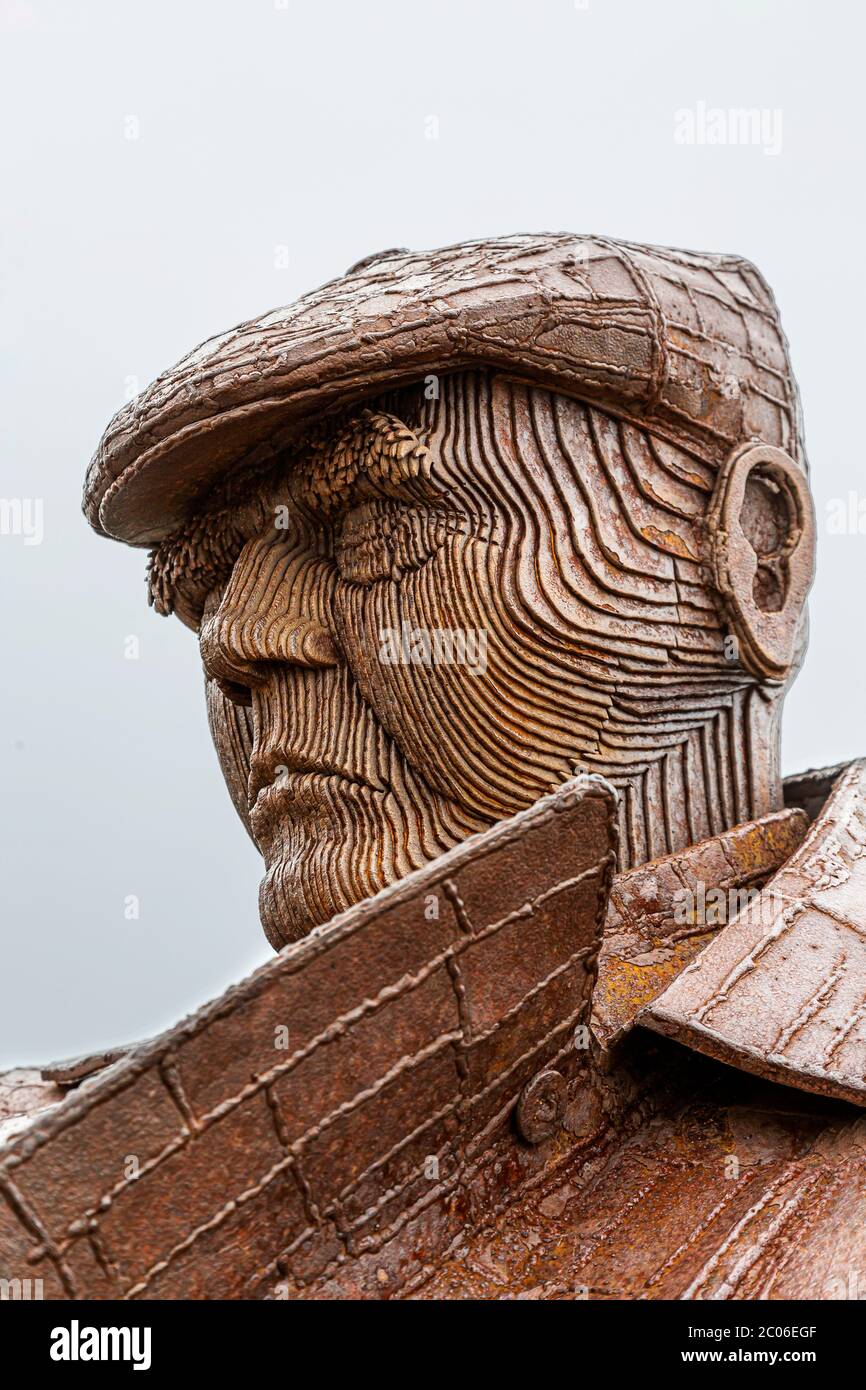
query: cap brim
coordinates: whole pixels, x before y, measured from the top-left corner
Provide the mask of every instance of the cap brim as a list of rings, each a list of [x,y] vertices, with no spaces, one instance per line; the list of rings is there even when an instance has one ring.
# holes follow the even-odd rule
[[[773,299],[752,265],[740,259],[654,249],[594,238],[553,235],[471,243],[431,253],[389,253],[281,310],[266,314],[206,343],[162,376],[113,418],[89,468],[84,501],[86,516],[97,531],[134,545],[153,545],[181,527],[223,475],[259,450],[263,459],[286,447],[312,417],[430,375],[481,365],[572,395],[645,425],[713,463],[738,442],[754,436],[796,454],[799,448],[796,392]]]

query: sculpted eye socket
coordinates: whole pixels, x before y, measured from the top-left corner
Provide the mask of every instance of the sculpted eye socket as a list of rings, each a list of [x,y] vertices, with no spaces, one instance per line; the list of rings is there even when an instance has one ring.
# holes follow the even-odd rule
[[[404,571],[417,569],[436,554],[450,534],[457,529],[457,516],[444,507],[423,506],[382,498],[365,501],[349,510],[342,519],[336,536],[335,557],[341,577],[348,582],[370,584],[383,579],[398,580]]]

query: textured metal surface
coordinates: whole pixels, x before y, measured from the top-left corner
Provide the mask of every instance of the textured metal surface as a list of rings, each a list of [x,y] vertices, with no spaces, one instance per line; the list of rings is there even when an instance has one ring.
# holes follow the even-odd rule
[[[772,1087],[752,1105],[753,1082],[632,1026],[637,1018],[788,1083],[861,1098],[866,1022],[862,991],[859,783],[820,807],[826,776],[800,778],[786,813],[779,763],[781,703],[805,653],[815,528],[793,378],[773,296],[748,262],[583,237],[541,235],[367,258],[337,282],[201,346],[114,417],[88,473],[84,507],[97,532],[150,544],[149,598],[199,634],[211,728],[232,799],[266,861],[259,906],[269,941],[300,944],[195,1020],[94,1077],[11,1146],[2,1171],[6,1252],[54,1272],[60,1289],[127,1296],[394,1297],[418,1291],[503,1296],[774,1297],[827,1255],[804,1210],[846,1226],[835,1252],[860,1257],[862,1129],[836,1109]],[[743,943],[742,893],[779,907],[767,941]],[[706,959],[728,969],[695,1003],[693,986]],[[578,771],[605,777],[538,801]],[[609,895],[615,838],[622,872]]]
[[[542,1299],[831,1300],[863,1298],[866,1260],[866,1119],[845,1105],[760,1081],[660,1040],[656,1049],[637,1032],[628,1043],[629,1065],[622,1061],[585,1105],[592,1122],[584,1138],[551,1161],[537,1186],[467,1239],[413,1295],[429,1299]]]
[[[762,821],[737,827],[720,836],[616,876],[609,900],[592,1011],[592,1033],[605,1050],[615,1045],[631,1029],[639,1013],[676,978],[728,921],[730,909],[739,905],[745,895],[754,893],[782,866],[804,838],[808,823],[803,810],[792,809],[769,816]]]
[[[783,781],[783,792],[785,805],[792,808],[803,808],[811,822],[820,815],[829,796],[839,778],[850,766],[849,761],[823,768],[806,770],[802,773],[789,776]]]
[[[44,1065],[39,1069],[44,1080],[54,1082],[60,1087],[76,1085],[86,1078],[99,1072],[119,1060],[135,1047],[134,1043],[123,1047],[86,1054],[54,1063]]]
[[[215,478],[258,447],[264,460],[280,445],[280,434],[307,417],[432,373],[489,365],[652,425],[659,434],[717,464],[735,444],[754,438],[800,456],[798,405],[773,297],[755,267],[741,257],[700,254],[568,234],[503,238],[425,252],[385,256],[303,297],[296,304],[250,321],[203,344],[117,414],[104,435],[88,475],[84,505],[90,522],[105,533],[140,545],[159,540],[183,522]]]
[[[39,1069],[22,1067],[0,1074],[0,1147],[16,1134],[29,1126],[34,1116],[61,1102],[65,1093],[57,1084],[44,1079]]]
[[[482,1214],[497,1210],[542,1170],[550,1152],[521,1145],[513,1128],[513,1109],[526,1082],[553,1064],[576,1099],[584,1084],[587,1053],[574,1048],[574,1029],[587,1024],[614,850],[613,793],[597,778],[570,783],[526,813],[472,840],[301,942],[196,1017],[88,1080],[0,1152],[0,1277],[43,1277],[46,1296],[143,1297],[298,1296],[327,1281],[366,1298],[398,1289],[425,1272]]]
[[[797,1086],[866,1105],[866,763],[858,760],[843,773],[805,841],[750,908],[728,925],[693,964],[641,1016],[641,1023],[743,1068]]]
[[[609,988],[618,966],[664,972],[673,883],[729,888],[762,880],[803,834],[801,813],[780,813],[613,880],[592,1027],[606,1018],[619,1044],[599,1071],[580,1045],[585,990],[573,968],[591,970],[591,952],[573,960],[574,933],[597,933],[545,851],[575,870],[603,848],[610,821],[603,815],[592,832],[583,802],[554,814],[558,835],[533,810],[518,822],[541,837],[518,835],[478,862],[486,835],[301,943],[197,1017],[84,1085],[4,1151],[0,1168],[0,1273],[44,1278],[48,1296],[389,1298],[851,1298],[866,1265],[865,1122],[840,1102],[765,1082],[627,1026],[645,987]],[[564,1075],[565,1106],[534,1147],[516,1138],[511,1112],[525,1088],[551,1069]],[[429,1067],[436,1055],[417,1033],[426,1021],[445,1026],[452,1069],[462,1055],[474,1096],[437,1112]],[[452,1020],[432,1021],[426,988],[440,970],[422,966],[425,937],[444,925],[423,915],[432,890],[444,909],[451,947],[443,942]],[[494,893],[504,914],[499,929],[477,929],[478,915]],[[816,818],[815,837],[825,839],[839,809],[833,802]],[[327,1172],[343,1175],[338,1199],[327,1201]],[[287,1053],[274,1052],[278,1030],[292,1020]],[[131,1154],[143,1162],[137,1179],[125,1167]],[[369,954],[369,995],[363,1001],[365,955]]]

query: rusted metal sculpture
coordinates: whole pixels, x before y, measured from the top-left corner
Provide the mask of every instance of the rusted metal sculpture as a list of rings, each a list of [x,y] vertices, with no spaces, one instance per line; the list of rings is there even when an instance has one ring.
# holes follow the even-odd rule
[[[722,1059],[766,1076],[863,1105],[866,1099],[866,767],[859,760],[841,775],[819,819],[806,839],[762,891],[695,962],[640,1017],[643,1023]]]
[[[150,549],[150,600],[199,632],[213,735],[233,802],[266,859],[260,912],[278,959],[189,1022],[101,1068],[82,1059],[45,1075],[70,1094],[30,1118],[0,1153],[0,1255],[42,1270],[57,1296],[432,1297],[833,1297],[862,1256],[866,1187],[857,1158],[866,1044],[860,875],[865,797],[860,765],[781,783],[778,752],[782,699],[803,658],[816,535],[795,387],[772,294],[748,262],[588,238],[547,235],[464,245],[428,255],[386,252],[298,302],[203,345],[114,418],[87,475],[85,510],[98,532]],[[813,1213],[837,1228],[830,1247]]]

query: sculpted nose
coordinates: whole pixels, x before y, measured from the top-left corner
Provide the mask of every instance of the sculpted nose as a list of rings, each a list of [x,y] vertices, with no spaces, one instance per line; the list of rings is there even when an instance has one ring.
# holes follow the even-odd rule
[[[206,605],[200,631],[200,646],[205,672],[233,699],[249,704],[251,688],[265,683],[275,662],[315,668],[340,664],[341,656],[327,621],[326,566],[313,559],[303,562],[296,556],[276,556],[247,547],[239,558],[221,601],[215,595]]]

